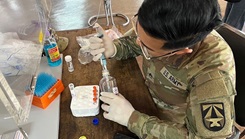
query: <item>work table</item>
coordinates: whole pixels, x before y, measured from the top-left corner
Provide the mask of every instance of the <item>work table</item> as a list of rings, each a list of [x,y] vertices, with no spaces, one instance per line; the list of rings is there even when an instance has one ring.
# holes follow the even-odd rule
[[[136,136],[130,132],[127,128],[116,123],[108,120],[103,117],[103,111],[100,107],[100,112],[98,116],[84,117],[74,117],[71,112],[70,105],[71,100],[71,96],[68,85],[69,83],[73,83],[75,86],[90,85],[98,85],[100,80],[102,77],[102,68],[99,62],[92,62],[88,64],[84,65],[80,64],[78,60],[78,52],[80,48],[76,41],[76,36],[82,36],[93,33],[93,29],[82,29],[80,30],[66,31],[58,32],[58,36],[63,36],[69,38],[69,45],[67,49],[63,52],[64,57],[67,55],[71,55],[73,60],[72,60],[74,67],[74,71],[70,73],[67,68],[67,64],[63,63],[62,79],[65,89],[61,95],[60,100],[60,111],[59,134],[59,139],[77,139],[81,136],[85,136],[89,139],[113,139],[114,134],[118,132],[126,134],[130,136]],[[133,106],[137,110],[144,113],[151,115],[156,115],[157,110],[151,98],[147,88],[144,83],[144,80],[136,60],[135,58],[124,60],[107,59],[107,67],[111,75],[116,78],[119,91]],[[93,126],[92,121],[95,117],[99,119],[99,124]]]

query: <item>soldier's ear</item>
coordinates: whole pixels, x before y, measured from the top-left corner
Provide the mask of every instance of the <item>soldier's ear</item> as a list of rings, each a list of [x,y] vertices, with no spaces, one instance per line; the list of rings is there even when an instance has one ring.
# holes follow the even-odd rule
[[[194,50],[187,47],[183,49],[176,52],[175,54],[178,55],[186,54],[194,52],[192,51]]]

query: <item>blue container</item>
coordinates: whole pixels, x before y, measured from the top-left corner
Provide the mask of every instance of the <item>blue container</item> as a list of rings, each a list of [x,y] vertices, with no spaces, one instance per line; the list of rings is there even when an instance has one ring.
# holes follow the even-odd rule
[[[45,41],[48,43],[45,43],[44,47],[44,51],[46,55],[48,61],[48,65],[52,67],[58,66],[60,65],[62,61],[60,55],[59,50],[56,43],[50,43],[49,41]]]

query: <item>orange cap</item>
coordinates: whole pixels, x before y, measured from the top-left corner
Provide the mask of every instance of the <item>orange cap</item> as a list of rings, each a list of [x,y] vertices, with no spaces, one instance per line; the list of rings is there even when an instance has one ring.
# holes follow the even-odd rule
[[[94,97],[93,100],[95,103],[97,101],[97,97]]]

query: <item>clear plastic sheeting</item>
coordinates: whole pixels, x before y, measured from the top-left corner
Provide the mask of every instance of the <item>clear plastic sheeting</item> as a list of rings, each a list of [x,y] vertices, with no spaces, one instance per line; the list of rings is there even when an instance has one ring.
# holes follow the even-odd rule
[[[33,71],[35,71],[36,66],[33,66],[33,63],[29,61],[31,61],[37,63],[39,58],[38,55],[40,55],[41,52],[42,54],[42,48],[41,44],[36,44],[35,42],[26,40],[21,40],[16,32],[12,32],[2,33],[0,31],[0,46],[1,44],[0,51],[1,55],[0,56],[0,69],[5,76],[12,76],[19,75],[28,74]]]
[[[48,12],[47,8],[47,4],[45,0],[0,0],[0,16],[1,20],[0,27],[0,96],[0,131],[1,139],[8,139],[9,135],[14,133],[17,131],[24,133],[21,127],[27,120],[29,116],[30,110],[32,103],[33,93],[35,86],[36,77],[36,73],[39,67],[42,52],[43,48],[43,41],[45,29],[47,25],[47,16]],[[23,134],[25,137],[27,136]]]

